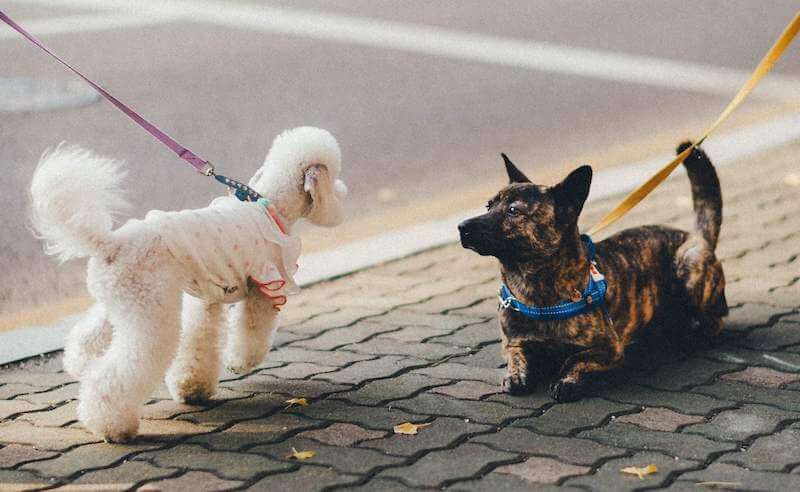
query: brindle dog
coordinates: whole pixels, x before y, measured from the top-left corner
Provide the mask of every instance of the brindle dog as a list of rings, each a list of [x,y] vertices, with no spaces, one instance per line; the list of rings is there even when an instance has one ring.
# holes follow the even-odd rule
[[[512,309],[499,309],[503,354],[508,366],[502,387],[511,394],[521,394],[533,390],[537,380],[553,381],[548,392],[556,401],[571,401],[579,398],[587,375],[600,373],[622,365],[625,348],[651,326],[661,323],[686,328],[685,335],[713,337],[721,331],[728,309],[724,293],[725,282],[722,267],[714,253],[722,220],[722,200],[718,177],[709,159],[702,150],[696,149],[684,162],[691,184],[696,221],[694,232],[653,225],[627,229],[596,244],[596,265],[609,283],[604,308],[598,308],[565,320],[549,321],[532,320]],[[510,183],[488,202],[486,214],[462,222],[459,227],[463,247],[500,259],[502,280],[516,298],[526,305],[549,306],[579,296],[587,284],[590,273],[586,247],[580,238],[577,222],[590,188],[592,169],[587,166],[579,167],[557,185],[549,187],[534,184],[503,154]],[[691,144],[682,143],[678,153]]]

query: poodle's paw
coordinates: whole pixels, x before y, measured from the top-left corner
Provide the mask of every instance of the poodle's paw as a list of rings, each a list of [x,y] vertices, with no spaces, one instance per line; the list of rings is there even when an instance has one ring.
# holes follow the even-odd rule
[[[571,378],[562,378],[562,379],[552,384],[549,389],[549,394],[552,399],[560,403],[574,402],[580,399],[583,395],[583,385]]]
[[[239,353],[238,351],[230,351],[225,353],[225,367],[234,374],[242,375],[251,372],[256,366],[262,362],[266,354],[264,353],[257,353],[251,350],[248,350],[243,353]]]
[[[176,402],[190,404],[194,404],[206,402],[212,398],[216,392],[217,386],[217,381],[206,380],[185,376],[181,378],[175,377],[170,373],[166,380],[167,387],[172,397]]]
[[[532,392],[534,388],[529,382],[527,375],[520,373],[509,374],[504,377],[502,384],[502,389],[506,392],[512,395],[523,395]]]
[[[137,434],[139,426],[139,418],[135,411],[117,410],[107,404],[107,398],[103,402],[80,400],[78,407],[78,415],[80,420],[87,429],[107,442],[116,443],[125,443],[134,439]]]

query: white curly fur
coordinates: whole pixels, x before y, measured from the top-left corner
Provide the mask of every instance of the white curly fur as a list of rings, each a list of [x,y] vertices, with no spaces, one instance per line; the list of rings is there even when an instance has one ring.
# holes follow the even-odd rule
[[[31,184],[32,220],[37,233],[46,241],[46,251],[63,259],[90,256],[86,283],[90,293],[98,301],[68,335],[63,367],[80,381],[78,417],[88,429],[109,441],[124,442],[137,434],[141,406],[165,373],[168,388],[176,401],[206,400],[215,394],[219,372],[220,328],[226,317],[220,300],[189,297],[185,267],[167,246],[170,231],[150,215],[143,220],[131,220],[114,231],[114,218],[128,206],[122,195],[123,168],[118,162],[93,155],[79,147],[62,145],[42,157]],[[250,181],[251,186],[274,203],[289,227],[301,218],[320,225],[336,225],[341,219],[345,184],[338,179],[341,169],[340,150],[334,136],[322,129],[304,127],[284,132],[276,138],[263,166]],[[277,324],[273,304],[256,289],[248,289],[230,311],[225,364],[237,373],[247,372],[261,362],[269,350]]]

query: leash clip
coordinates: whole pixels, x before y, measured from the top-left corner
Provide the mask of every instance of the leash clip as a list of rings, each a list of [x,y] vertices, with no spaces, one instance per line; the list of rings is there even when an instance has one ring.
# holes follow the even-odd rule
[[[213,165],[210,161],[204,161],[204,165],[203,167],[199,172],[204,175],[209,177],[215,175],[215,169]]]
[[[502,295],[498,295],[499,303],[499,304],[502,309],[506,309],[513,308],[511,304],[512,300],[512,298],[510,295],[509,297],[504,299]]]

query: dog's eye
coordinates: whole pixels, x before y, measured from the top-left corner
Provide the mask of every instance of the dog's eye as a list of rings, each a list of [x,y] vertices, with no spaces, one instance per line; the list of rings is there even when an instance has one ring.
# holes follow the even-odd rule
[[[518,209],[514,206],[510,206],[507,211],[507,214],[510,216],[518,216],[520,213]]]

